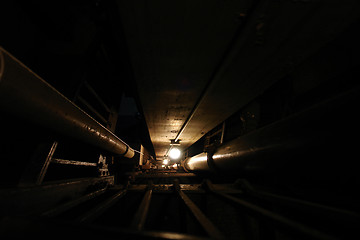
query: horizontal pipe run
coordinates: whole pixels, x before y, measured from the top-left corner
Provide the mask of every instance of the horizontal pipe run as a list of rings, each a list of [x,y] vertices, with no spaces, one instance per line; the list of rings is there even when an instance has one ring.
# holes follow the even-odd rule
[[[17,59],[0,47],[0,108],[6,111],[67,136],[77,139],[115,154],[123,155],[124,157],[131,158],[135,155],[134,151],[123,141],[82,110],[54,88],[33,72]]]
[[[335,97],[283,119],[253,131],[221,145],[211,153],[203,153],[187,158],[182,164],[187,171],[198,172],[214,172],[229,175],[255,174],[274,173],[283,170],[297,172],[303,171],[316,173],[320,171],[324,173],[337,171],[348,172],[350,166],[354,164],[351,159],[357,154],[357,143],[353,140],[360,131],[358,124],[360,119],[357,112],[352,109],[357,109],[360,98],[360,88],[355,88]],[[345,161],[340,165],[336,164],[338,159]]]

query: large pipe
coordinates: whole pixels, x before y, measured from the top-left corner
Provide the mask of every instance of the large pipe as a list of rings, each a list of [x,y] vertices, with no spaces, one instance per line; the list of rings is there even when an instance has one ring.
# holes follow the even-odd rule
[[[186,159],[183,163],[185,170],[196,172],[213,172],[236,175],[265,173],[286,172],[296,171],[311,172],[331,172],[338,171],[344,173],[352,169],[354,163],[351,159],[358,154],[356,140],[360,132],[359,126],[360,118],[357,111],[359,99],[359,87],[327,101],[316,105],[306,110],[237,138],[218,147],[214,152],[202,153]]]
[[[48,128],[67,136],[72,137],[100,148],[104,150],[130,158],[134,157],[134,150],[127,144],[95,120],[54,88],[33,72],[13,56],[0,47],[0,105],[1,109]]]

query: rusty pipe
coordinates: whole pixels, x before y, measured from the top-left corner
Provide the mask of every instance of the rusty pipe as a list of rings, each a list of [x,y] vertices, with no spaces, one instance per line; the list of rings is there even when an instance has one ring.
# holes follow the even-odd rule
[[[123,141],[68,99],[40,77],[9,53],[0,47],[0,109],[6,111],[67,136],[77,139],[110,152],[121,155],[128,158],[132,158],[135,154],[133,149]]]

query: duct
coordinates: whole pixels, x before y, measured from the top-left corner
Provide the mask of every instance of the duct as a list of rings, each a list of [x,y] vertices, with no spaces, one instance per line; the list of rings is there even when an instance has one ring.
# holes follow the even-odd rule
[[[301,171],[308,172],[327,172],[341,171],[345,172],[353,165],[352,156],[356,154],[357,144],[353,139],[360,133],[359,120],[359,115],[356,111],[360,97],[359,88],[355,88],[345,93],[281,120],[237,138],[219,146],[213,153],[204,153],[185,159],[183,165],[186,171],[201,172],[211,171],[228,175],[261,174],[276,174],[284,170],[290,174]],[[340,158],[343,163],[339,165]]]
[[[69,100],[54,88],[33,72],[17,59],[0,47],[0,108],[6,111],[67,136],[77,139],[115,154],[123,155],[124,157],[131,158],[134,156],[134,150],[123,141],[107,129]]]

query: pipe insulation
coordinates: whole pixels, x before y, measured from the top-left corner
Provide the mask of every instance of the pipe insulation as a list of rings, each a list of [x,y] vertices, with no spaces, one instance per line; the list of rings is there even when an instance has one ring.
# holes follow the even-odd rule
[[[0,47],[0,109],[8,112],[57,132],[66,136],[74,138],[115,154],[122,155],[127,158],[132,158],[135,154],[133,149],[127,144],[68,99],[53,87],[32,71],[12,55]]]

